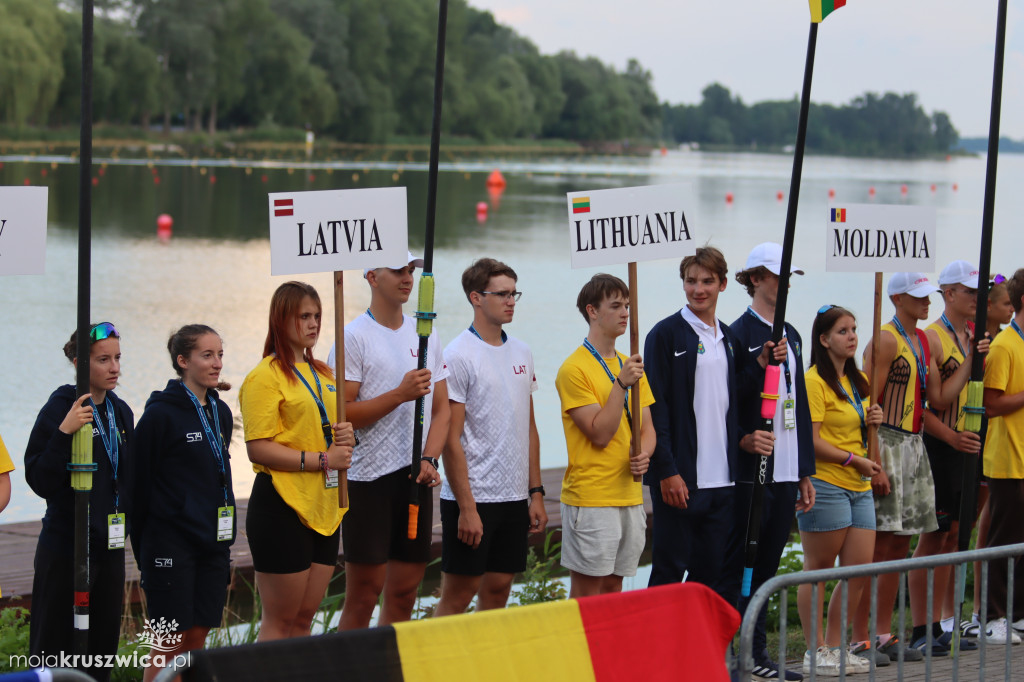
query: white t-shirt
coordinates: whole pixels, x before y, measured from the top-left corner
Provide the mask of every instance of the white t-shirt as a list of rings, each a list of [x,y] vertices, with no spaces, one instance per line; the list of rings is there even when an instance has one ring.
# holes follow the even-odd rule
[[[403,325],[396,331],[377,323],[366,313],[347,324],[344,331],[345,349],[345,381],[361,382],[356,400],[369,400],[396,388],[409,371],[417,369],[419,339],[414,318],[403,314]],[[349,479],[356,481],[370,481],[411,465],[412,439],[416,401],[407,401],[369,426],[355,431],[359,444],[354,448],[351,468],[347,471]],[[428,339],[427,369],[431,371],[433,384],[447,378],[448,374],[439,340],[435,330]],[[430,426],[433,391],[424,399],[423,438],[424,445]],[[333,347],[327,362],[333,366]]]
[[[796,374],[797,362],[792,344],[787,342],[787,359],[791,376],[790,387],[787,391],[784,366],[780,368],[778,389],[775,393],[781,397],[776,402],[776,412],[773,420],[775,439],[773,458],[774,462],[773,482],[794,482],[799,480],[798,471],[798,437],[796,428],[785,429],[784,416],[784,403],[786,399],[793,399],[795,413],[796,387]],[[772,326],[773,322],[765,319],[750,307],[749,311],[765,324]]]
[[[529,422],[531,393],[538,389],[531,350],[525,343],[511,336],[500,346],[491,346],[466,329],[445,348],[444,355],[448,368],[448,392],[450,400],[464,404],[466,408],[464,428],[460,440],[466,455],[470,487],[476,502],[489,503],[516,501],[528,498],[529,476]],[[455,497],[447,478],[441,489],[441,498],[454,501]]]
[[[728,460],[727,426],[726,417],[729,406],[728,359],[724,335],[719,327],[717,317],[713,326],[708,326],[685,305],[681,311],[682,317],[694,330],[699,338],[693,401],[697,430],[697,488],[702,489],[732,486]]]

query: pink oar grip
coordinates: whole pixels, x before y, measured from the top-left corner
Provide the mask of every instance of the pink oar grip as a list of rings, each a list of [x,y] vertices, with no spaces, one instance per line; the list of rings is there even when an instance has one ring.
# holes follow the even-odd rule
[[[779,388],[780,370],[780,366],[771,364],[766,367],[765,374],[765,381],[762,395],[761,416],[764,419],[773,419],[775,415],[778,396],[777,392]]]

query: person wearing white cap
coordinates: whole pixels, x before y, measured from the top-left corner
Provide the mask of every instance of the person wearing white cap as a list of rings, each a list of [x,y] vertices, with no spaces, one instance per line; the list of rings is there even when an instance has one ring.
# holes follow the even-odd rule
[[[922,272],[900,272],[892,275],[886,291],[896,310],[891,321],[881,326],[879,337],[872,339],[864,353],[865,370],[869,377],[876,376],[871,361],[872,347],[878,343],[877,358],[883,421],[878,434],[881,471],[870,478],[875,496],[876,522],[875,562],[903,559],[907,556],[912,535],[936,531],[934,483],[922,440],[923,414],[927,402],[943,410],[949,401],[942,402],[936,364],[924,331],[917,328],[918,322],[928,318],[929,295],[939,291]],[[892,616],[898,584],[898,575],[894,573],[879,577],[877,614],[879,629],[885,630]],[[866,590],[855,613],[854,631],[868,632],[871,593]],[[878,650],[892,654],[889,650],[890,633],[879,633]]]
[[[424,396],[423,440],[419,474],[419,529],[429,529],[432,522],[433,497],[431,488],[441,484],[437,461],[446,439],[450,415],[446,380],[448,373],[436,331],[428,338],[427,368],[417,369],[419,341],[415,319],[402,313],[413,289],[413,271],[424,262],[408,253],[408,264],[363,271],[371,290],[371,302],[367,311],[348,324],[344,331],[346,415],[356,429],[357,444],[353,452],[349,478],[350,509],[342,521],[342,539],[345,557],[346,597],[338,629],[367,628],[380,596],[384,595],[378,625],[409,620],[430,553],[431,533],[420,531],[416,540],[408,540],[409,480],[415,401]],[[334,365],[334,348],[328,362]]]
[[[744,268],[734,276],[752,298],[750,307],[729,326],[737,340],[737,358],[740,448],[736,484],[736,529],[730,540],[729,567],[738,581],[745,556],[745,534],[755,473],[761,454],[773,454],[768,458],[757,558],[752,577],[751,594],[776,573],[790,533],[796,509],[811,509],[816,493],[809,477],[815,472],[815,455],[800,335],[790,324],[785,324],[783,339],[777,350],[783,370],[779,379],[774,435],[764,430],[760,412],[761,400],[781,272],[782,246],[776,243],[766,242],[752,248]],[[755,678],[780,678],[780,666],[769,657],[765,630],[766,611],[762,610],[756,622],[753,648]],[[795,670],[783,670],[782,679],[799,680],[804,677]],[[744,611],[750,597],[741,597],[738,610]],[[802,275],[803,270],[793,265],[790,273]]]
[[[945,409],[939,410],[932,406],[923,414],[924,442],[933,474],[938,531],[921,534],[914,556],[921,557],[956,551],[964,456],[980,453],[981,441],[978,434],[964,430],[967,387],[972,365],[974,334],[972,322],[976,312],[978,296],[978,269],[966,261],[956,259],[942,270],[938,279],[945,308],[939,319],[927,327],[926,333],[938,372],[934,380],[940,382],[944,401],[950,401]],[[947,654],[952,640],[952,617],[947,628],[939,623],[944,598],[951,573],[950,567],[938,567],[934,575],[933,623],[928,623],[926,574],[920,571],[910,573],[909,584],[913,631],[911,638],[912,647],[927,646],[927,627],[932,627],[933,653]],[[973,649],[978,646],[969,640],[961,639],[961,650]],[[982,339],[979,345],[980,352],[987,352],[988,342]]]

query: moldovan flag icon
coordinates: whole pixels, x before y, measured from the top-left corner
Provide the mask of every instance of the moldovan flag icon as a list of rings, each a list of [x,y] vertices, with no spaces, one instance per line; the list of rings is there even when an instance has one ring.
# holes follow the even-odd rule
[[[846,208],[831,208],[831,222],[836,223],[846,223]]]
[[[606,682],[628,680],[655,682],[686,679],[729,682],[725,651],[740,623],[739,613],[704,584],[683,583],[635,591],[407,622],[367,629],[242,646],[193,651],[186,679],[225,682],[280,679],[343,679],[347,682],[535,682],[539,678],[580,682]]]
[[[574,214],[585,213],[590,213],[590,197],[577,197],[572,199],[572,208]]]

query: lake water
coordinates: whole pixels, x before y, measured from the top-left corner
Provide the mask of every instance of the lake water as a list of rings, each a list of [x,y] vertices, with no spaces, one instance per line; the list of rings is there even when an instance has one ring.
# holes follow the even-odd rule
[[[94,190],[92,320],[112,320],[122,333],[122,380],[118,392],[140,416],[147,396],[174,375],[165,348],[169,333],[184,323],[203,322],[219,330],[225,342],[224,378],[237,387],[261,357],[270,295],[286,277],[270,277],[266,192],[387,186],[408,187],[411,249],[422,252],[427,173],[424,163],[358,162],[320,163],[308,168],[282,162],[229,161],[142,162],[98,158]],[[437,330],[445,344],[471,322],[471,311],[459,284],[462,270],[478,257],[490,256],[506,261],[517,271],[523,296],[508,332],[526,341],[533,349],[540,390],[534,395],[544,467],[563,466],[567,460],[553,380],[559,364],[583,339],[587,329],[574,304],[579,288],[597,269],[571,270],[565,196],[570,191],[680,182],[693,183],[695,206],[685,207],[695,239],[720,247],[730,263],[730,285],[720,298],[719,316],[729,323],[741,314],[750,299],[732,278],[755,243],[782,240],[787,201],[775,198],[778,191],[788,193],[792,159],[784,155],[672,153],[644,158],[562,158],[456,161],[449,156],[440,174],[435,255]],[[43,184],[50,186],[46,276],[3,277],[0,301],[0,432],[18,468],[13,474],[14,498],[2,517],[5,523],[40,518],[45,506],[25,485],[21,470],[25,444],[37,412],[56,385],[75,382],[72,368],[60,351],[76,324],[77,168],[68,157],[0,157],[0,185]],[[824,273],[825,210],[833,189],[836,202],[932,205],[938,210],[937,268],[956,258],[978,259],[985,167],[984,158],[957,158],[947,161],[898,161],[811,157],[804,164],[794,259],[808,274],[793,279],[788,319],[807,337],[815,310],[825,303],[843,304],[858,315],[862,330],[870,329],[873,275]],[[1005,154],[1000,157],[992,271],[1008,274],[1023,263],[1024,156]],[[641,342],[649,327],[684,304],[677,259],[641,263],[638,268]],[[346,276],[346,318],[361,314],[368,302],[368,288],[357,272]],[[247,497],[252,478],[238,428],[232,447],[236,493]],[[318,287],[325,304],[325,320],[333,319],[330,274],[301,277]],[[484,181],[492,168],[500,168],[509,183],[499,199],[489,198]],[[161,212],[174,216],[174,236],[168,245],[156,240],[155,219]],[[325,359],[334,337],[333,324],[327,322],[315,355]],[[482,200],[491,206],[486,222],[478,223],[475,205]],[[237,390],[224,395],[237,415]],[[603,269],[626,278],[626,266]],[[618,347],[629,351],[626,336]]]

